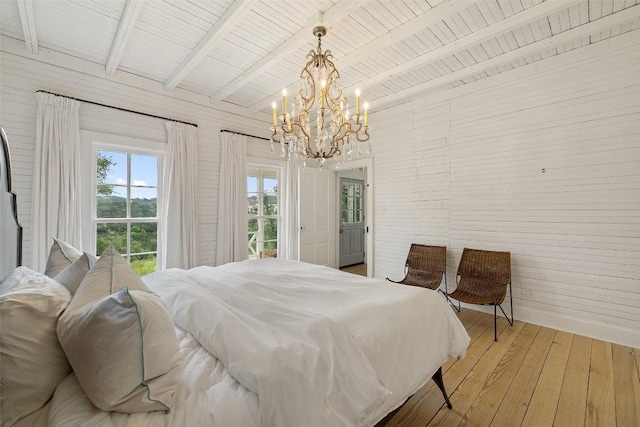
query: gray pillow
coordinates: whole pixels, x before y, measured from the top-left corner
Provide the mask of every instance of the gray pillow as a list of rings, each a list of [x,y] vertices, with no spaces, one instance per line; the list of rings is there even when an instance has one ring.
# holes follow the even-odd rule
[[[63,285],[70,291],[71,295],[74,295],[80,284],[93,265],[97,262],[97,258],[94,256],[85,252],[83,255],[65,268],[58,274],[54,278],[54,280]]]
[[[129,413],[161,410],[168,411],[173,404],[178,377],[179,349],[173,322],[160,298],[149,290],[125,260],[112,248],[108,248],[82,281],[71,303],[58,322],[58,337],[81,386],[93,404],[103,410]]]
[[[64,241],[54,238],[47,262],[44,274],[52,278],[57,275],[68,266],[83,255],[83,253]]]

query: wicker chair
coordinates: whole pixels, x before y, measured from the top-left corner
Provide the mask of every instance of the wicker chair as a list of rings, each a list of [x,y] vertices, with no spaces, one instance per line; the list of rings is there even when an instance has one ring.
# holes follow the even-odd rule
[[[434,290],[438,289],[443,279],[445,283],[445,295],[446,293],[446,247],[440,246],[428,246],[413,243],[410,248],[405,265],[406,269],[405,277],[400,281],[395,281],[388,278],[386,280],[396,283],[408,285],[425,287]]]
[[[460,261],[457,273],[457,288],[446,296],[458,300],[458,312],[460,308],[460,301],[471,304],[494,305],[494,340],[497,341],[497,307],[499,307],[510,325],[513,325],[513,309],[511,283],[511,270],[510,253],[471,249],[465,248]],[[506,314],[501,306],[506,296],[507,284],[509,289],[511,308],[511,320]]]

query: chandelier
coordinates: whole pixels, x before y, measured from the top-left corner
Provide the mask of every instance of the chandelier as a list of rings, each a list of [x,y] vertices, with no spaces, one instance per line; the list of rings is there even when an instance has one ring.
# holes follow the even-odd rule
[[[273,119],[271,142],[271,152],[275,152],[275,145],[279,144],[282,157],[288,156],[305,166],[307,159],[315,159],[321,168],[326,159],[337,159],[338,163],[360,156],[362,143],[366,143],[366,153],[371,152],[368,122],[368,104],[364,103],[362,116],[360,105],[360,89],[355,91],[355,112],[350,115],[349,102],[340,86],[340,75],[332,61],[333,56],[329,50],[322,51],[321,38],[326,35],[326,28],[322,26],[314,27],[313,33],[318,39],[317,51],[312,49],[307,55],[308,61],[300,75],[300,88],[291,103],[290,110],[287,110],[287,90],[283,88],[281,114],[278,115],[276,103],[272,103]]]

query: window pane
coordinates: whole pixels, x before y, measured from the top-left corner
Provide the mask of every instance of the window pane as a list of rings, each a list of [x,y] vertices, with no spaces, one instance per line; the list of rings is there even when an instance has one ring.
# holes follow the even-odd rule
[[[131,218],[155,218],[157,215],[157,188],[131,188]]]
[[[250,215],[257,215],[258,213],[258,194],[256,193],[248,193],[248,198],[247,202],[248,204],[247,209],[247,213]]]
[[[277,193],[278,183],[277,179],[273,178],[265,178],[263,181],[263,191],[273,193]],[[265,172],[265,176],[267,175]]]
[[[277,256],[277,241],[266,241],[264,245],[264,250],[262,253],[262,257],[265,258],[276,258]]]
[[[341,220],[342,222],[346,222],[347,220],[347,211],[346,209],[342,209],[341,212]]]
[[[114,192],[114,196],[105,196],[98,194],[96,202],[96,214],[97,218],[125,218],[127,214],[126,197],[115,195],[115,191],[120,192],[124,189],[118,187],[104,186],[102,187],[108,187]]]
[[[277,236],[278,226],[277,224],[278,220],[276,219],[265,219],[264,222],[264,241],[273,240],[277,240]]]
[[[257,184],[258,180],[257,177],[253,176],[248,176],[247,179],[247,191],[250,192],[254,193],[258,191],[258,187]]]
[[[273,193],[268,194],[266,192],[263,196],[263,215],[278,215],[278,201],[277,194]]]
[[[357,223],[361,222],[361,211],[357,210],[359,211],[355,211],[355,222]]]
[[[158,158],[155,156],[131,154],[131,186],[150,186],[157,187],[157,176]]]
[[[118,152],[99,150],[97,154],[97,181],[100,185],[104,183],[111,184],[127,185],[127,154]]]
[[[130,245],[132,254],[148,252],[157,252],[157,223],[132,223],[131,228]]]
[[[139,276],[143,276],[150,273],[156,271],[157,267],[157,259],[156,254],[149,254],[145,255],[132,255],[130,262],[132,268],[137,272]]]
[[[127,254],[126,240],[127,234],[127,225],[123,223],[98,223],[96,233],[96,255],[99,256],[103,253],[106,248],[113,246],[120,254]]]

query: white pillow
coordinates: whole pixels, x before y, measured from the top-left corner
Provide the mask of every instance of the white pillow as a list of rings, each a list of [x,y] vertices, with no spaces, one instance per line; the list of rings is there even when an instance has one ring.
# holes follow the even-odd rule
[[[108,248],[85,277],[70,304],[58,323],[58,336],[81,386],[94,405],[103,410],[129,413],[161,410],[168,411],[172,406],[178,377],[179,349],[173,322],[159,297],[151,292],[123,258],[112,248]]]
[[[96,263],[97,258],[94,256],[85,252],[83,255],[65,268],[58,274],[54,278],[54,280],[63,285],[70,291],[71,295],[74,295],[82,281],[91,268]]]
[[[56,327],[59,317],[68,305],[71,298],[69,291],[63,286],[46,276],[24,267],[19,267],[6,277],[0,288],[0,317],[1,321],[0,334],[0,425],[10,425],[40,409],[50,399],[59,383],[72,371],[56,334]]]
[[[44,274],[52,278],[57,275],[68,266],[83,255],[83,253],[64,241],[54,238],[47,262],[45,272]]]

